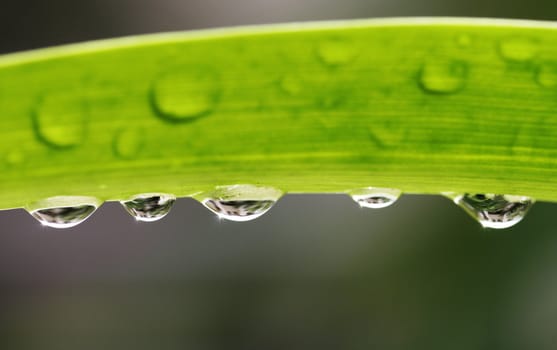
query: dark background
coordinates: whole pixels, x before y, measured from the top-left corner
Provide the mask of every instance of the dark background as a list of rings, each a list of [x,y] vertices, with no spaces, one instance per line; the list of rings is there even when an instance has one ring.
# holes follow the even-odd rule
[[[504,349],[557,349],[557,241],[554,204],[538,203],[522,223],[504,231],[486,231],[444,197],[405,196],[392,207],[381,210],[361,210],[345,195],[288,195],[266,215],[252,223],[221,222],[192,199],[181,199],[164,221],[150,224],[137,223],[115,203],[105,204],[91,219],[74,229],[56,231],[42,227],[22,210],[0,212],[0,348],[19,349],[233,349]],[[94,1],[35,1],[2,3],[0,10],[0,51],[5,53],[65,43],[135,34],[237,25],[309,20],[425,15],[502,17],[556,20],[556,1],[513,3],[507,1],[319,0],[197,0],[121,1],[100,0]]]

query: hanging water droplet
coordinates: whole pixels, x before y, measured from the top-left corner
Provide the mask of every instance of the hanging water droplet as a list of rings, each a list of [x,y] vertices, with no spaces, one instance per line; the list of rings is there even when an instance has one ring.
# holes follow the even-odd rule
[[[515,37],[511,38],[507,38],[499,42],[498,50],[500,55],[504,60],[514,62],[526,62],[531,60],[537,55],[538,49],[538,45],[531,39],[523,37]]]
[[[240,222],[254,220],[265,213],[274,205],[275,201],[269,200],[222,200],[206,199],[203,203],[207,208],[211,210],[222,218],[233,221],[237,221]]]
[[[33,114],[33,119],[34,129],[38,139],[50,146],[60,148],[67,148],[76,146],[82,143],[86,134],[86,123],[87,117],[83,100],[67,93],[52,93],[44,96],[40,99]]]
[[[71,196],[60,196],[53,197],[33,203],[26,207],[26,210],[43,225],[54,228],[68,228],[73,227],[81,223],[91,216],[97,208],[101,205],[101,201],[93,197]]]
[[[154,193],[150,193],[146,194],[134,195],[132,199],[121,201],[121,203],[129,214],[133,216],[136,220],[146,222],[151,222],[159,220],[166,216],[175,202],[176,198],[175,195]]]
[[[131,127],[119,130],[118,130],[115,136],[113,144],[113,148],[114,152],[118,157],[126,159],[130,159],[136,156],[139,152],[141,148],[143,138],[141,129]]]
[[[204,71],[194,70],[190,67],[185,67],[170,71],[158,77],[153,83],[151,93],[152,105],[157,115],[168,121],[177,122],[184,122],[193,120],[211,114],[216,106],[220,92],[218,86],[218,80],[215,74],[210,71]]]
[[[400,196],[402,191],[396,189],[368,187],[351,191],[349,193],[354,201],[362,207],[370,208],[374,208],[374,209],[387,207],[395,203]]]
[[[453,60],[447,60],[440,59],[436,60],[431,60],[425,63],[422,67],[419,76],[419,84],[426,92],[441,94],[447,94],[456,92],[464,87],[467,76],[467,66],[464,62]]]
[[[254,220],[267,212],[278,200],[282,195],[282,191],[276,189],[271,187],[265,187],[249,185],[234,185],[232,186],[225,186],[217,187],[214,191],[204,194],[201,200],[202,204],[220,217],[227,220],[240,222]]]
[[[339,38],[324,40],[317,48],[317,54],[320,60],[325,64],[329,66],[338,66],[343,65],[349,63],[354,60],[357,54],[356,46],[355,45],[344,40]]]
[[[550,88],[557,87],[557,64],[544,64],[539,67],[536,73],[536,81],[540,86]]]
[[[490,194],[463,194],[445,193],[444,195],[452,199],[458,205],[474,218],[485,228],[501,229],[510,227],[515,225],[523,219],[535,201],[529,197],[508,195]]]

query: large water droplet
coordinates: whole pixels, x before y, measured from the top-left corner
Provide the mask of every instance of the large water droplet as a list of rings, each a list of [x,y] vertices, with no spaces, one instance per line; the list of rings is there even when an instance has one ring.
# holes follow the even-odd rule
[[[42,97],[39,101],[33,115],[34,128],[38,139],[50,146],[61,148],[67,148],[79,145],[83,142],[86,132],[86,121],[87,119],[85,106],[83,100],[74,96],[70,93],[62,94],[57,94],[51,93]]]
[[[467,76],[467,66],[464,62],[453,60],[446,60],[441,59],[437,60],[431,60],[427,62],[422,66],[419,77],[419,83],[422,88],[428,92],[440,94],[446,94],[453,93],[463,88],[465,84]]]
[[[396,189],[368,187],[351,191],[349,193],[354,201],[362,207],[378,209],[376,208],[383,208],[391,205],[397,201],[401,194],[401,191]]]
[[[267,212],[278,200],[282,195],[282,191],[276,189],[271,187],[265,187],[249,185],[235,185],[218,187],[214,191],[204,194],[201,200],[202,204],[223,219],[240,222],[254,220]]]
[[[529,197],[508,195],[490,194],[463,194],[445,193],[444,195],[452,199],[458,205],[479,222],[483,227],[488,228],[501,229],[513,226],[522,220],[535,201]]]
[[[101,201],[93,197],[71,196],[58,196],[35,202],[27,206],[26,210],[43,225],[54,228],[69,228],[80,224],[93,214],[96,209],[101,205]]]
[[[498,48],[499,53],[503,59],[508,61],[515,62],[524,62],[532,60],[537,54],[538,50],[538,45],[531,39],[523,37],[514,37],[512,38],[508,38],[500,41]]]
[[[143,139],[141,130],[136,128],[127,128],[117,131],[115,136],[113,146],[114,153],[120,158],[129,159],[135,157],[139,152],[141,148]]]
[[[121,203],[129,214],[133,216],[136,220],[146,222],[151,222],[159,220],[166,216],[175,202],[176,198],[175,195],[155,193],[148,193],[134,196],[132,199],[121,201]]]
[[[317,51],[318,56],[321,61],[325,64],[329,66],[338,66],[343,65],[349,63],[354,60],[357,54],[356,46],[355,45],[344,40],[339,38],[335,38],[324,41],[318,46]]]
[[[538,69],[536,73],[536,79],[537,83],[543,87],[551,88],[557,87],[557,64],[542,64]]]
[[[219,95],[218,80],[215,74],[209,71],[204,71],[194,70],[190,67],[185,67],[170,71],[158,77],[153,84],[151,94],[153,108],[157,114],[166,120],[174,122],[184,122],[208,115],[213,112],[218,100]]]

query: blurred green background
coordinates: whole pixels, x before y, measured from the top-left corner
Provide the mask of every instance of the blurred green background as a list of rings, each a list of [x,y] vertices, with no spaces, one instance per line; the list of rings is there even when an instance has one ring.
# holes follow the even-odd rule
[[[42,227],[22,210],[0,211],[0,346],[7,349],[299,349],[557,349],[557,237],[553,223],[557,206],[538,202],[525,220],[513,229],[487,232],[447,199],[431,196],[404,196],[394,206],[381,210],[361,210],[345,195],[290,195],[283,198],[268,214],[251,223],[232,223],[219,220],[192,199],[180,199],[165,220],[151,224],[138,224],[116,203],[106,203],[91,219],[74,229],[56,231]],[[554,20],[557,16],[557,2],[460,1],[364,0],[157,0],[37,1],[3,3],[0,15],[0,52],[10,52],[64,43],[142,33],[250,24],[309,20],[429,15],[506,17]]]

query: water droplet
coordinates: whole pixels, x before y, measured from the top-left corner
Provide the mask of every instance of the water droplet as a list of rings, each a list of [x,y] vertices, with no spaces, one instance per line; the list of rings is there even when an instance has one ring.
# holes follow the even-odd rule
[[[208,71],[204,71],[194,70],[190,67],[184,67],[180,69],[176,69],[161,75],[153,83],[151,94],[153,108],[157,114],[167,121],[178,122],[187,122],[211,114],[216,106],[219,96],[218,80],[215,74]]]
[[[462,34],[458,36],[457,36],[456,40],[457,44],[461,47],[469,47],[471,44],[472,40],[470,36],[466,34]]]
[[[139,152],[141,148],[143,139],[142,134],[142,130],[137,128],[126,128],[124,129],[118,130],[114,139],[113,148],[114,151],[117,156],[125,159],[129,159],[135,157]]]
[[[354,190],[349,192],[353,200],[362,207],[370,208],[374,208],[374,209],[387,207],[391,205],[397,201],[401,194],[401,191],[396,189],[368,187],[369,188],[365,188]]]
[[[503,229],[513,226],[522,220],[535,201],[529,197],[521,196],[490,194],[463,194],[445,193],[444,195],[452,199],[458,205],[474,218],[485,228]]]
[[[428,92],[440,94],[447,94],[456,92],[464,87],[466,81],[468,68],[464,62],[453,60],[444,60],[440,59],[426,62],[422,67],[420,72],[419,81],[421,87]]]
[[[264,187],[249,185],[235,185],[218,187],[214,191],[204,194],[201,200],[202,204],[223,219],[240,222],[254,220],[267,212],[278,200],[282,195],[282,191],[276,189],[271,187]]]
[[[74,96],[70,93],[62,94],[56,94],[52,93],[44,96],[40,99],[33,114],[33,118],[34,128],[38,139],[50,146],[60,148],[67,148],[76,146],[82,143],[86,134],[86,122],[87,118],[85,106],[83,100]]]
[[[543,87],[551,88],[557,87],[557,64],[544,64],[539,67],[536,73],[536,79],[537,83]]]
[[[7,164],[11,166],[15,166],[19,165],[23,163],[25,159],[25,157],[24,153],[19,150],[13,150],[8,153],[7,154],[5,158]]]
[[[325,64],[329,66],[338,66],[343,65],[349,63],[354,60],[357,54],[356,46],[355,45],[344,40],[339,38],[329,39],[323,42],[318,46],[317,51],[318,56],[321,61]]]
[[[134,196],[132,199],[121,201],[121,203],[129,214],[133,216],[136,220],[146,222],[151,222],[159,220],[166,216],[175,202],[176,198],[174,195],[166,194],[150,193],[148,194],[142,194]]]
[[[394,123],[390,121],[386,121],[382,123],[377,122],[367,128],[369,139],[375,147],[383,149],[394,148],[400,147],[404,144],[404,140],[409,137],[409,130],[399,123]]]
[[[297,95],[302,92],[303,88],[303,84],[300,78],[295,75],[289,74],[288,74],[281,79],[279,83],[281,89],[286,93],[290,95]]]
[[[538,47],[536,43],[532,40],[528,38],[520,37],[516,37],[512,38],[508,38],[500,41],[498,48],[499,53],[503,59],[508,61],[515,62],[524,62],[532,60],[537,54]]]
[[[58,196],[36,202],[26,207],[26,210],[43,225],[54,228],[69,228],[80,224],[93,214],[96,209],[101,205],[101,201],[93,197],[71,196]]]

